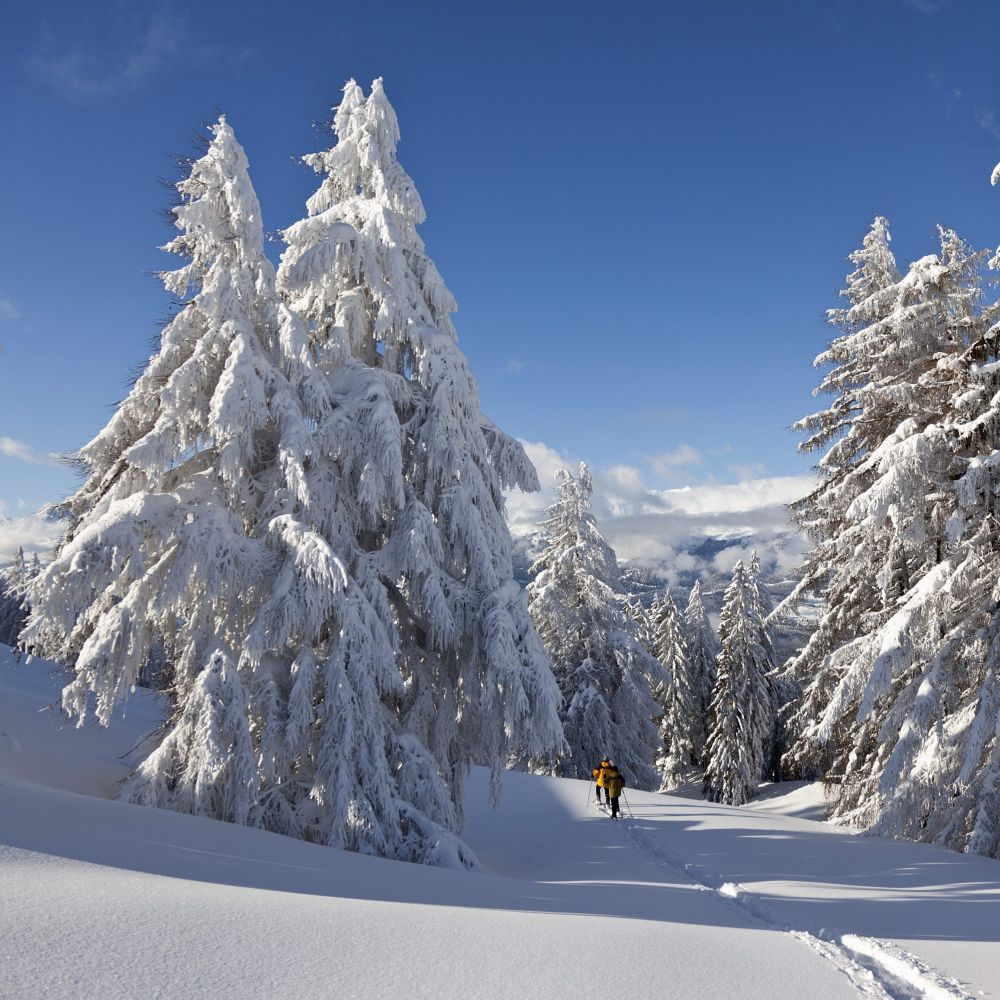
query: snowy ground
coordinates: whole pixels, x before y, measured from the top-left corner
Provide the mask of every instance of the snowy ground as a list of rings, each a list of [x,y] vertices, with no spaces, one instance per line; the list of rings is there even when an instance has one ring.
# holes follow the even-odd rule
[[[815,820],[822,801],[812,786],[772,787],[751,807],[736,810],[689,798],[630,793],[635,819],[616,825],[587,803],[584,783],[511,774],[499,812],[490,811],[482,775],[471,783],[467,837],[491,875],[437,870],[350,855],[248,829],[108,801],[128,762],[120,758],[154,726],[159,707],[150,696],[135,699],[112,730],[66,728],[51,705],[62,681],[45,664],[17,665],[0,646],[0,998],[216,998],[520,998],[703,998],[1000,997],[1000,864],[931,847],[857,837]]]

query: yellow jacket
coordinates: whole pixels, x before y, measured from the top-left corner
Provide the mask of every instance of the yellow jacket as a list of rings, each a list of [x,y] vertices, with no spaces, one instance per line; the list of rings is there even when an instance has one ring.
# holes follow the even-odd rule
[[[612,772],[612,768],[607,760],[601,762],[600,766],[592,771],[598,787],[606,787],[606,782],[608,777]]]

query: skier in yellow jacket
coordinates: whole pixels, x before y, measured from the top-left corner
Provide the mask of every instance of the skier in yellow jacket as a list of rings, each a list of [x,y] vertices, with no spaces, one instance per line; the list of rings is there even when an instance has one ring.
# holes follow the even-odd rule
[[[619,818],[619,800],[625,785],[623,777],[613,763],[603,772],[605,793],[611,808],[611,819]]]
[[[606,777],[611,769],[611,764],[607,756],[602,758],[598,767],[593,769],[592,775],[596,783],[596,798],[599,805],[601,801],[601,789],[604,788],[606,793]]]

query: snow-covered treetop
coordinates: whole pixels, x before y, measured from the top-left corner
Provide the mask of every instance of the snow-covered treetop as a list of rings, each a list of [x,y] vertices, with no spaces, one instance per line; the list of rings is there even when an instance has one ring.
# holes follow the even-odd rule
[[[891,236],[887,219],[878,215],[873,222],[860,248],[851,253],[848,259],[856,265],[855,270],[848,275],[845,289],[840,293],[855,307],[868,300],[871,296],[895,283],[899,278],[895,257],[890,250]],[[830,321],[837,325],[842,325],[847,310],[832,309],[828,314]]]
[[[560,649],[567,662],[579,663],[587,656],[594,637],[611,629],[622,629],[626,626],[625,604],[616,555],[601,533],[591,510],[593,481],[586,463],[581,462],[575,476],[567,470],[557,471],[558,492],[556,501],[549,507],[543,525],[547,538],[546,548],[531,567],[533,581],[529,589],[536,623],[547,646]]]
[[[176,185],[182,202],[173,209],[174,225],[182,232],[163,248],[189,258],[187,265],[162,275],[166,288],[180,296],[196,294],[162,332],[160,348],[106,428],[79,452],[92,477],[70,504],[78,511],[108,495],[122,495],[150,482],[165,466],[186,463],[208,447],[218,458],[218,472],[237,490],[240,470],[254,464],[255,435],[271,419],[282,424],[285,467],[299,493],[305,488],[302,467],[308,450],[304,426],[294,419],[291,388],[275,368],[279,336],[287,342],[286,375],[305,377],[295,358],[304,348],[293,316],[275,311],[273,267],[264,255],[261,209],[249,178],[246,155],[224,117],[212,129],[212,139],[204,155],[192,164],[190,174]],[[317,379],[312,394],[314,404],[321,408],[327,395]],[[277,397],[269,401],[265,382],[278,380]]]
[[[502,504],[502,490],[516,487],[533,492],[539,488],[537,474],[518,442],[504,434],[480,412],[479,388],[457,343],[451,316],[457,307],[416,230],[426,215],[412,180],[395,157],[400,131],[380,80],[375,80],[367,100],[354,80],[347,84],[333,124],[338,143],[331,149],[304,158],[324,179],[308,204],[309,216],[283,232],[288,246],[279,267],[278,286],[289,305],[304,319],[322,364],[331,370],[340,365],[364,365],[384,372],[383,384],[394,404],[403,411],[411,442],[403,450],[421,452],[427,458],[415,488],[434,507],[439,493],[461,482],[489,494],[493,504]]]
[[[418,370],[436,332],[455,338],[451,315],[457,308],[455,301],[428,255],[416,228],[427,216],[414,183],[395,157],[400,135],[396,117],[378,78],[367,100],[354,80],[348,82],[333,121],[337,144],[329,150],[305,156],[303,160],[325,179],[308,202],[309,217],[284,232],[289,247],[282,259],[281,285],[293,306],[315,329],[336,326],[341,347],[370,362],[376,343],[392,371]],[[337,302],[341,289],[337,279],[352,269],[374,297],[375,322],[369,330],[360,329],[357,303]],[[337,251],[349,243],[352,253]]]

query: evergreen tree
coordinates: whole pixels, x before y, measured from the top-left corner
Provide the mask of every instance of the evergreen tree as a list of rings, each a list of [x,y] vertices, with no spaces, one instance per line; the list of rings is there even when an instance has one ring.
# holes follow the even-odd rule
[[[657,764],[661,779],[660,791],[669,791],[676,788],[691,775],[692,767],[700,761],[696,751],[697,744],[704,741],[704,733],[693,666],[686,644],[682,619],[668,589],[656,606],[653,620],[654,638],[653,653],[669,676],[669,683],[660,685],[654,693],[662,707],[660,734],[662,748]]]
[[[581,463],[576,477],[561,469],[557,498],[546,514],[547,547],[532,567],[533,580],[528,589],[531,615],[542,641],[552,657],[554,673],[564,698],[562,716],[567,752],[559,758],[533,759],[532,767],[588,780],[595,764],[605,753],[617,764],[630,786],[650,790],[658,785],[654,764],[658,742],[654,718],[659,713],[649,685],[651,676],[660,684],[669,683],[664,669],[637,641],[622,589],[616,555],[600,533],[591,510],[593,484],[587,466]]]
[[[710,710],[711,728],[707,741],[704,793],[710,800],[740,806],[755,795],[764,765],[764,749],[771,728],[771,707],[766,676],[767,660],[761,641],[762,622],[757,608],[755,591],[740,561],[734,568],[730,584],[726,592],[719,632],[720,650],[717,663],[717,676]]]
[[[885,835],[931,840],[976,853],[1000,855],[1000,755],[996,730],[1000,670],[998,617],[1000,546],[996,506],[1000,427],[997,305],[980,309],[979,254],[971,252],[952,232],[942,231],[941,254],[915,263],[896,298],[895,339],[886,342],[884,368],[910,366],[917,378],[894,385],[898,420],[857,465],[851,501],[830,571],[832,592],[838,580],[863,581],[869,596],[850,611],[852,624],[826,654],[820,670],[827,689],[798,711],[806,721],[801,742],[825,754],[831,763],[834,818]],[[923,364],[910,352],[916,339],[937,347]],[[866,393],[877,402],[878,385]]]
[[[0,571],[0,642],[12,646],[16,645],[28,613],[28,602],[27,598],[28,586],[33,570],[32,564],[25,559],[23,548],[19,546],[11,565]],[[37,554],[34,562],[37,567]]]
[[[162,334],[160,349],[106,428],[80,453],[90,477],[68,504],[75,519],[54,561],[39,578],[27,637],[58,634],[61,654],[76,661],[75,679],[64,693],[64,706],[82,720],[92,691],[101,723],[132,686],[158,641],[172,665],[175,711],[162,741],[122,787],[126,800],[211,815],[368,853],[415,861],[473,865],[475,859],[458,838],[462,777],[473,758],[498,769],[510,740],[558,739],[553,686],[518,587],[506,577],[484,594],[467,583],[483,553],[468,545],[469,569],[459,569],[450,541],[480,531],[497,544],[494,569],[503,569],[503,536],[490,535],[491,520],[477,511],[475,526],[438,531],[411,496],[419,455],[405,468],[395,405],[405,406],[418,427],[423,403],[411,372],[380,375],[320,352],[316,335],[279,299],[243,150],[222,118],[205,155],[192,164],[173,217],[181,234],[166,247],[191,261],[164,279],[168,289],[189,299]],[[469,499],[445,479],[439,448],[446,448],[456,479],[472,479],[474,466],[442,424],[442,440],[421,439],[429,471],[420,490],[454,496],[454,506],[438,505],[436,517],[461,522]],[[439,707],[440,731],[429,735],[412,724],[412,705],[422,697]],[[422,677],[415,677],[411,637],[420,634],[427,647]],[[336,229],[336,253],[355,253],[353,230]],[[490,463],[496,449],[482,461],[489,497],[502,495]],[[448,708],[468,726],[458,750]],[[443,350],[436,370],[460,391]]]
[[[690,592],[684,616],[685,622],[685,637],[694,685],[696,700],[695,705],[699,723],[693,737],[696,762],[704,768],[705,762],[705,744],[709,727],[709,714],[713,690],[716,678],[716,661],[718,654],[718,644],[704,605],[700,581],[696,580]]]
[[[916,581],[942,550],[942,524],[948,513],[939,505],[955,472],[940,424],[959,385],[958,360],[973,333],[976,307],[980,297],[978,271],[984,255],[972,252],[953,232],[941,230],[941,252],[913,263],[905,277],[885,286],[891,272],[887,265],[884,228],[877,219],[846,290],[852,308],[833,312],[830,318],[845,332],[818,361],[836,364],[817,389],[837,394],[833,407],[797,425],[816,432],[801,447],[809,451],[829,445],[819,464],[821,486],[792,509],[801,526],[817,541],[799,584],[784,606],[792,605],[809,590],[825,597],[826,610],[804,649],[783,668],[782,685],[805,688],[802,698],[783,712],[791,744],[782,764],[789,775],[839,774],[846,760],[835,749],[853,744],[851,714],[844,714],[833,739],[817,739],[816,724],[845,675],[846,665],[836,653],[843,644],[880,628],[891,616],[902,583]],[[915,562],[906,555],[908,549],[921,553]]]
[[[473,762],[492,769],[494,796],[499,794],[503,766],[511,753],[541,754],[559,745],[558,696],[545,653],[531,625],[524,593],[512,578],[512,543],[504,515],[504,490],[538,488],[536,472],[520,446],[480,412],[478,386],[459,347],[451,316],[457,307],[416,230],[426,217],[416,188],[396,157],[400,129],[379,78],[367,96],[350,80],[334,118],[335,147],[304,159],[323,179],[308,203],[308,217],[288,229],[277,284],[286,303],[303,319],[334,399],[332,418],[319,430],[319,446],[335,469],[340,488],[337,503],[347,509],[346,543],[353,551],[350,564],[393,637],[402,688],[394,697],[400,723],[432,752],[460,816],[464,778]]]
[[[875,625],[832,653],[842,677],[823,709],[814,732],[817,743],[837,746],[833,818],[885,835],[937,841],[959,849],[1000,856],[1000,757],[995,724],[1000,703],[997,610],[1000,542],[996,516],[996,458],[1000,444],[996,335],[998,307],[972,311],[978,295],[977,274],[954,290],[947,309],[957,339],[970,344],[960,357],[945,355],[937,362],[938,385],[926,385],[929,399],[951,392],[932,423],[916,417],[905,421],[880,449],[876,483],[858,506],[863,524],[886,518],[887,554],[880,571],[885,612]],[[846,727],[849,739],[836,740]]]

